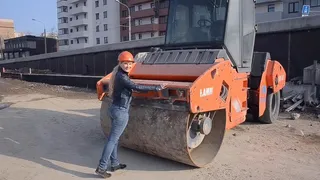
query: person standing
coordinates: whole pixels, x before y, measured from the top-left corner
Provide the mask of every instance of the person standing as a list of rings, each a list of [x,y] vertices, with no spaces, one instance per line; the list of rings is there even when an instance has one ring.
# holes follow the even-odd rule
[[[111,177],[111,173],[107,172],[107,166],[110,159],[111,163],[111,172],[115,171],[119,169],[123,169],[128,166],[119,162],[117,153],[118,149],[118,142],[120,137],[124,131],[127,125],[129,118],[129,109],[132,98],[132,91],[138,91],[142,92],[153,91],[161,91],[166,87],[163,85],[155,86],[137,85],[129,78],[128,74],[130,71],[134,62],[134,58],[132,54],[127,51],[123,51],[118,57],[119,64],[113,69],[112,75],[109,82],[109,90],[108,94],[112,99],[112,103],[109,109],[109,112],[112,125],[110,133],[106,143],[105,144],[99,164],[95,172],[105,178]],[[105,85],[107,83],[102,81]]]

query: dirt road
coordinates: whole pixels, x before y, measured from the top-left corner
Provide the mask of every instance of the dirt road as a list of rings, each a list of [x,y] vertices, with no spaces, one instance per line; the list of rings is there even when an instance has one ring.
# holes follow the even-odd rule
[[[104,144],[104,137],[100,128],[99,119],[100,102],[97,101],[95,92],[73,88],[32,83],[0,78],[0,180],[49,180],[62,179],[66,180],[81,179],[100,179],[94,172]],[[282,180],[286,179],[295,180],[315,180],[320,179],[320,121],[310,115],[303,115],[299,120],[288,120],[286,114],[281,114],[279,121],[271,125],[266,125],[247,123],[227,132],[223,145],[218,155],[212,164],[205,168],[199,169],[194,169],[184,165],[130,150],[121,148],[119,152],[120,160],[128,164],[128,168],[113,174],[112,179],[122,180],[127,179],[153,179],[157,180],[170,179],[198,180],[209,179],[229,180],[233,179],[246,180]]]

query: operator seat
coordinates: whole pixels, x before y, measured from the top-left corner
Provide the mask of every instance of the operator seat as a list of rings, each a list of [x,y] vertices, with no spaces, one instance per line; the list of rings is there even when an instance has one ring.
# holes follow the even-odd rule
[[[199,27],[192,27],[190,28],[189,28],[186,34],[186,38],[188,42],[201,42],[208,41],[209,39],[209,37],[207,33],[202,31],[203,30]]]

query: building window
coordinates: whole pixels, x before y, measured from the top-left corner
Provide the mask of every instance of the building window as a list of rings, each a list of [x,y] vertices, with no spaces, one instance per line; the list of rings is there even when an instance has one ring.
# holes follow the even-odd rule
[[[108,37],[104,37],[104,43],[107,44],[108,42]]]
[[[154,24],[154,17],[151,17],[151,24]]]
[[[130,12],[135,12],[135,6],[131,6],[133,7],[130,7]]]
[[[100,44],[100,38],[96,38],[96,44]]]
[[[105,11],[103,12],[104,18],[107,18],[107,11]]]
[[[85,25],[84,28],[85,31],[87,31],[87,25]]]
[[[151,32],[151,37],[154,37],[154,32]]]
[[[77,27],[76,29],[77,33],[79,31],[79,27]]]
[[[160,9],[164,8],[168,8],[169,6],[169,0],[165,0],[167,1],[162,1],[160,4],[160,8],[159,6]]]
[[[77,44],[81,43],[80,42],[78,38],[77,40]]]
[[[62,24],[63,23],[67,23],[68,22],[68,18],[66,17],[61,18],[57,19],[60,21],[58,22]]]
[[[159,19],[159,24],[166,24],[167,22],[167,16],[160,16]]]
[[[103,0],[103,5],[107,5],[107,0]]]
[[[122,30],[127,30],[128,29],[128,25],[129,24],[125,23],[120,26],[122,26]]]
[[[288,13],[298,13],[299,11],[299,2],[291,2],[293,3],[289,3]]]
[[[58,40],[59,47],[60,46],[69,45],[69,41],[66,39],[62,40]]]
[[[142,9],[142,5],[138,5],[138,10],[141,11]]]
[[[152,3],[150,4],[151,8],[154,8],[154,6],[155,8],[154,3]]]
[[[269,4],[268,7],[268,12],[275,12],[275,4]]]
[[[84,1],[84,6],[86,6],[86,1]]]
[[[95,1],[95,7],[99,7],[99,1]]]
[[[58,13],[64,12],[68,12],[68,7],[66,6],[60,6],[62,7],[58,7]]]
[[[74,5],[77,7],[78,7],[78,4]]]
[[[138,25],[142,25],[142,20],[140,18],[138,21]]]
[[[70,44],[73,44],[73,40],[70,40]]]
[[[139,34],[139,39],[142,39],[142,34]]]
[[[76,17],[76,20],[78,20],[78,14]]]
[[[127,17],[128,15],[128,11],[127,10],[123,10],[121,13],[122,18],[123,17]]]
[[[96,15],[96,20],[100,19],[99,18],[99,13],[94,14]]]
[[[122,39],[122,41],[128,41],[128,36],[123,36]]]
[[[88,18],[87,17],[87,13],[84,13],[84,19]]]
[[[96,28],[96,32],[97,32],[101,31],[99,29],[99,25],[97,25]]]
[[[108,25],[106,24],[104,24],[104,31],[108,31]]]
[[[85,43],[89,42],[88,41],[86,37],[85,39]]]
[[[73,29],[70,29],[70,33],[73,33]]]
[[[320,5],[320,0],[304,0],[303,3],[303,5],[310,5],[310,7],[319,7]]]
[[[71,21],[72,21],[72,18],[68,19]]]

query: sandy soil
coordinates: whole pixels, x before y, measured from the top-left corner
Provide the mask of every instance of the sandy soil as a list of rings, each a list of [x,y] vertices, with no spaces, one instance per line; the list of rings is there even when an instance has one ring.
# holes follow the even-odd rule
[[[100,128],[99,117],[100,103],[97,99],[94,91],[83,89],[24,82],[16,80],[0,79],[0,180],[24,180],[63,179],[68,180],[77,179],[100,179],[94,172],[104,144],[104,137]],[[215,160],[208,167],[196,169],[178,163],[122,148],[119,152],[120,160],[128,164],[128,168],[113,174],[112,179],[160,179],[176,179],[193,180],[212,179],[227,180],[234,179],[245,180],[249,179],[256,180],[281,180],[285,179],[296,180],[315,180],[320,179],[320,121],[314,114],[304,114],[297,120],[290,120],[288,114],[281,114],[279,121],[270,125],[245,123],[232,130],[228,131],[222,147]]]

